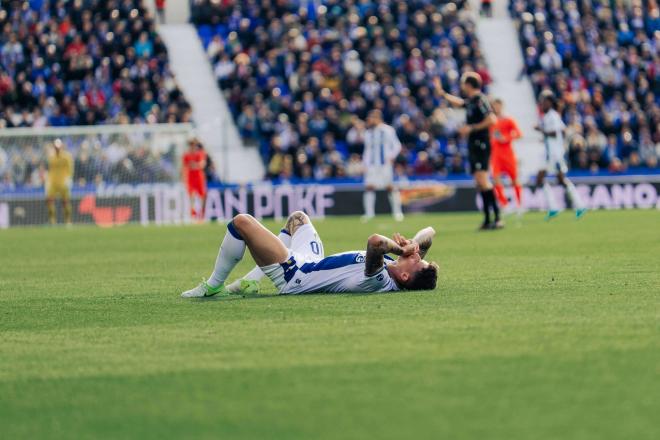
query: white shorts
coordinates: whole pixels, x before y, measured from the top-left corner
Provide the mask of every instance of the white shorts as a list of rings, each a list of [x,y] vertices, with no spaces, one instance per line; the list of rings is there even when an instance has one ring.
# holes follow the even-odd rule
[[[365,185],[373,186],[377,189],[383,189],[393,184],[393,169],[391,165],[373,165],[367,167],[364,180]]]
[[[549,174],[553,174],[559,172],[566,174],[568,170],[563,151],[561,152],[549,152],[546,156],[546,172]]]
[[[325,258],[323,244],[317,232],[312,224],[308,223],[298,228],[292,237],[291,244],[287,258],[287,262],[274,264],[262,267],[262,271],[268,276],[275,285],[279,292],[282,293],[287,283],[285,272],[285,268],[290,267],[289,262],[295,261],[301,264],[309,262],[317,262]]]

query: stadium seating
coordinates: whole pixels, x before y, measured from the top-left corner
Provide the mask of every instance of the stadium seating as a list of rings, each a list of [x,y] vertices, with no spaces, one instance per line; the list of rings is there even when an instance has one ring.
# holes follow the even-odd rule
[[[166,48],[155,30],[153,19],[140,0],[83,0],[79,1],[16,0],[3,3],[0,16],[0,127],[89,125],[111,123],[120,124],[142,122],[188,122],[190,118],[189,106],[179,90],[169,69]]]
[[[510,3],[510,10],[518,28],[525,61],[524,74],[528,74],[537,93],[544,89],[553,90],[563,103],[562,114],[569,131],[569,157],[573,169],[593,171],[608,169],[615,172],[643,167],[657,168],[660,155],[660,46],[660,16],[657,2],[644,0],[622,1],[589,1],[515,0]]]
[[[375,108],[383,109],[386,121],[395,126],[405,147],[396,163],[398,174],[411,174],[416,170],[426,174],[465,173],[465,147],[456,134],[459,116],[434,97],[430,89],[432,75],[440,75],[447,90],[458,93],[458,79],[463,71],[477,69],[488,84],[490,77],[480,51],[467,1],[398,1],[388,2],[337,0],[324,2],[270,1],[227,1],[193,0],[192,19],[212,61],[220,87],[224,90],[242,136],[248,141],[259,145],[271,178],[324,178],[358,175],[361,150],[360,128],[368,110]]]
[[[189,122],[191,112],[169,69],[166,48],[155,30],[152,18],[140,0],[90,0],[62,2],[42,0],[3,2],[0,14],[0,128],[142,123]],[[171,180],[177,173],[173,158],[121,136],[103,137],[68,136],[63,139],[76,158],[76,183],[81,185],[108,182],[117,183]],[[0,189],[41,187],[45,156],[38,138],[4,138],[0,150]]]

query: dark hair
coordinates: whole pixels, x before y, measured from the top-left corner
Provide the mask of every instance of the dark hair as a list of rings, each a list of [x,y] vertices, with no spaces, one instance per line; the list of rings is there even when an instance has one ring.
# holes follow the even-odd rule
[[[479,89],[480,90],[482,86],[482,81],[481,77],[478,73],[474,72],[468,72],[463,75],[463,82],[468,85],[475,89]]]
[[[436,287],[439,269],[439,266],[434,262],[430,262],[428,266],[415,274],[406,284],[405,288],[409,290],[434,290]]]
[[[383,119],[383,115],[381,110],[377,109],[371,109],[373,110],[369,111],[368,116],[373,117],[375,117],[382,120]]]
[[[557,102],[556,98],[553,92],[549,90],[544,90],[540,95],[540,101],[548,100],[551,104],[553,108],[556,106]]]

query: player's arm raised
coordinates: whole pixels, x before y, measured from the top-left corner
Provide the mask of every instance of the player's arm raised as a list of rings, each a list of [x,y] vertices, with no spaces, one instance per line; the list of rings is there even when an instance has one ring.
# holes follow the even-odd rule
[[[452,106],[458,107],[462,107],[465,105],[465,101],[461,98],[457,96],[452,95],[448,93],[443,89],[440,79],[436,76],[433,81],[435,92],[440,96],[447,100]]]
[[[378,234],[373,234],[368,238],[365,266],[365,274],[368,276],[376,274],[382,269],[384,262],[384,255],[391,253],[397,255],[410,255],[419,251],[419,247],[417,243],[411,242],[402,247],[393,240]]]
[[[417,232],[413,238],[413,241],[418,244],[419,248],[419,254],[422,259],[424,259],[428,251],[432,245],[432,241],[434,236],[435,236],[436,232],[433,228],[429,226]]]

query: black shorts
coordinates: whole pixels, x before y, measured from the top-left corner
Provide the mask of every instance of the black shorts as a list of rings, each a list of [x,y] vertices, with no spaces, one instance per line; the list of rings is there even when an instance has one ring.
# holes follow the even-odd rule
[[[469,142],[468,149],[468,156],[470,171],[472,174],[478,171],[488,171],[490,156],[490,147],[489,142],[481,140],[473,140]]]

